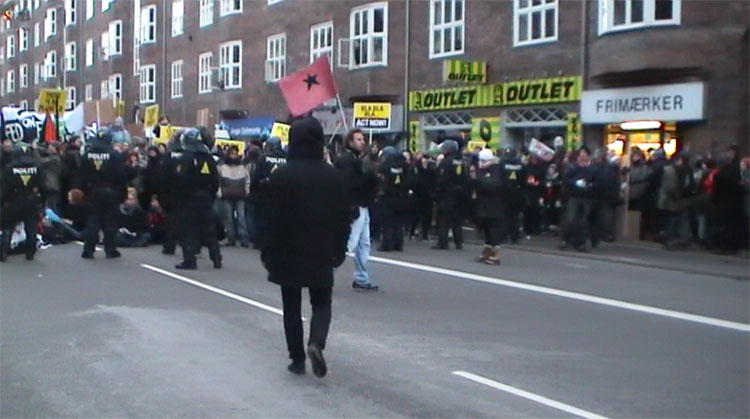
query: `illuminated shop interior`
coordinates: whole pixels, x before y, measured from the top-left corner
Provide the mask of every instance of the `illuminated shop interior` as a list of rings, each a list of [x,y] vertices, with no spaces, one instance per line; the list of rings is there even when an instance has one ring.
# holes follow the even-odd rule
[[[673,155],[678,150],[678,144],[676,126],[676,122],[648,121],[628,121],[617,124],[608,124],[605,128],[605,133],[606,143],[609,150],[621,156],[625,150],[629,150],[633,147],[639,147],[646,155],[650,149],[657,149],[663,147],[667,156]]]

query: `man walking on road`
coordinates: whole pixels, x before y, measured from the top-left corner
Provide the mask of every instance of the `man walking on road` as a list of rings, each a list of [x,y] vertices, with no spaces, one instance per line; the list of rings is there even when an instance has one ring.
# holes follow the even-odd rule
[[[261,259],[269,274],[268,280],[281,286],[284,316],[284,327],[289,356],[292,361],[287,370],[295,374],[305,374],[305,353],[303,345],[303,326],[301,314],[302,287],[308,287],[313,311],[307,353],[310,358],[314,374],[319,377],[326,376],[327,368],[323,355],[331,319],[331,309],[334,268],[340,266],[345,259],[350,220],[348,204],[347,184],[342,174],[323,160],[324,133],[321,124],[313,118],[306,118],[293,124],[290,130],[288,163],[280,168],[269,178],[266,203],[268,211],[263,212],[263,227],[259,233],[259,244],[261,248]]]
[[[374,173],[365,171],[361,157],[366,147],[364,133],[358,129],[353,129],[347,134],[345,142],[346,150],[337,159],[334,166],[343,173],[349,184],[349,192],[351,197],[352,213],[353,220],[348,245],[348,252],[354,252],[355,265],[354,280],[352,285],[355,290],[368,291],[378,291],[379,287],[371,283],[367,267],[371,249],[370,234],[370,214],[368,207],[372,205],[377,191],[377,179]]]

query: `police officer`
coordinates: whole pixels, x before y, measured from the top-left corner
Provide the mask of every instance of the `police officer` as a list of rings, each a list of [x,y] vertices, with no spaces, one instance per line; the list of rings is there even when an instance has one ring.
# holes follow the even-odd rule
[[[437,197],[436,202],[437,216],[438,242],[432,249],[448,249],[448,229],[452,230],[456,249],[462,249],[463,238],[462,227],[462,216],[464,205],[465,193],[469,185],[468,171],[464,164],[463,158],[459,151],[458,143],[454,140],[444,140],[439,147],[444,156],[437,169],[436,193]]]
[[[266,193],[265,189],[270,175],[282,166],[286,164],[287,154],[282,148],[281,140],[277,137],[272,137],[266,140],[264,153],[260,156],[251,175],[251,182],[250,191],[251,197],[255,202],[256,207],[255,218],[256,229],[260,231],[263,227],[261,223],[263,207],[263,203]],[[257,244],[253,247],[257,248]]]
[[[166,216],[166,228],[167,230],[164,244],[162,249],[162,253],[168,255],[174,255],[179,233],[175,220],[174,190],[168,186],[173,183],[175,172],[176,163],[182,157],[183,149],[180,137],[183,131],[181,130],[174,134],[167,146],[167,150],[161,161],[162,190],[159,195],[159,201],[165,212]]]
[[[121,256],[116,247],[116,241],[118,210],[126,195],[126,177],[123,156],[112,147],[112,134],[109,129],[104,129],[95,137],[88,140],[81,161],[81,179],[85,193],[91,205],[91,209],[87,217],[87,221],[82,259],[93,259],[95,246],[97,242],[100,229],[103,230],[105,254],[107,258],[116,258]]]
[[[519,240],[519,220],[524,201],[524,191],[523,187],[525,179],[525,173],[523,165],[521,161],[517,156],[516,150],[511,146],[507,146],[503,151],[500,163],[500,173],[502,181],[503,213],[501,220],[500,239],[502,243],[508,236],[514,244]]]
[[[33,260],[36,249],[37,226],[44,185],[41,173],[41,162],[33,155],[31,147],[25,143],[19,142],[14,145],[11,161],[4,167],[2,175],[2,184],[0,194],[0,201],[2,201],[2,241],[0,245],[0,261],[4,261],[8,253],[15,225],[23,221],[26,236],[25,247],[26,260]]]
[[[176,164],[171,185],[174,192],[175,216],[176,227],[180,231],[179,240],[183,254],[183,262],[174,267],[178,269],[197,269],[196,257],[203,242],[207,245],[214,268],[218,269],[222,268],[222,258],[217,240],[216,227],[212,217],[212,210],[219,184],[219,176],[215,161],[210,153],[210,149],[214,144],[204,144],[204,140],[211,142],[210,137],[204,137],[198,129],[191,128],[184,131],[181,135],[181,141],[183,152]]]
[[[380,201],[383,226],[383,241],[377,251],[403,251],[403,228],[407,212],[408,198],[408,191],[406,179],[409,170],[404,157],[394,146],[388,146],[383,149],[381,157],[383,161],[378,172],[382,187]]]

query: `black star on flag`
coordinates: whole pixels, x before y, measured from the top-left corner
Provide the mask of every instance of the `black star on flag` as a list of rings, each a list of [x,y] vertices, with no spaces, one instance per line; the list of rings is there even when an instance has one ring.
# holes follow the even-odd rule
[[[317,79],[317,74],[314,75],[308,74],[306,79],[302,81],[307,84],[307,88],[308,92],[311,89],[312,85],[316,84],[318,85],[320,84]]]

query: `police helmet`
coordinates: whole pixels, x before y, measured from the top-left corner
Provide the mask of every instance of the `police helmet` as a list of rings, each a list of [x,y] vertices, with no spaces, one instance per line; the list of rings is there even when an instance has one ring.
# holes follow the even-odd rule
[[[517,154],[515,148],[512,146],[506,146],[503,150],[503,157],[506,158],[515,158]]]
[[[447,154],[450,153],[454,153],[458,151],[459,150],[459,146],[457,141],[453,140],[444,140],[440,145],[440,152]]]
[[[281,151],[282,150],[282,146],[280,138],[276,137],[271,137],[266,140],[266,146],[268,151],[277,152]]]
[[[384,161],[389,159],[400,155],[400,152],[393,146],[387,146],[381,151],[381,155]]]
[[[97,136],[98,140],[108,144],[112,144],[113,140],[113,134],[110,128],[103,128],[98,131]]]
[[[28,161],[33,159],[33,151],[32,147],[28,144],[23,142],[18,142],[14,144],[12,152],[12,157],[13,161]]]
[[[201,140],[206,146],[209,150],[213,149],[215,142],[213,135],[209,132],[207,127],[203,126],[202,126],[197,127],[197,128],[201,136]]]
[[[183,148],[187,150],[193,150],[197,149],[198,144],[202,144],[202,138],[201,134],[199,130],[194,128],[190,128],[183,131],[180,137],[180,141]]]

